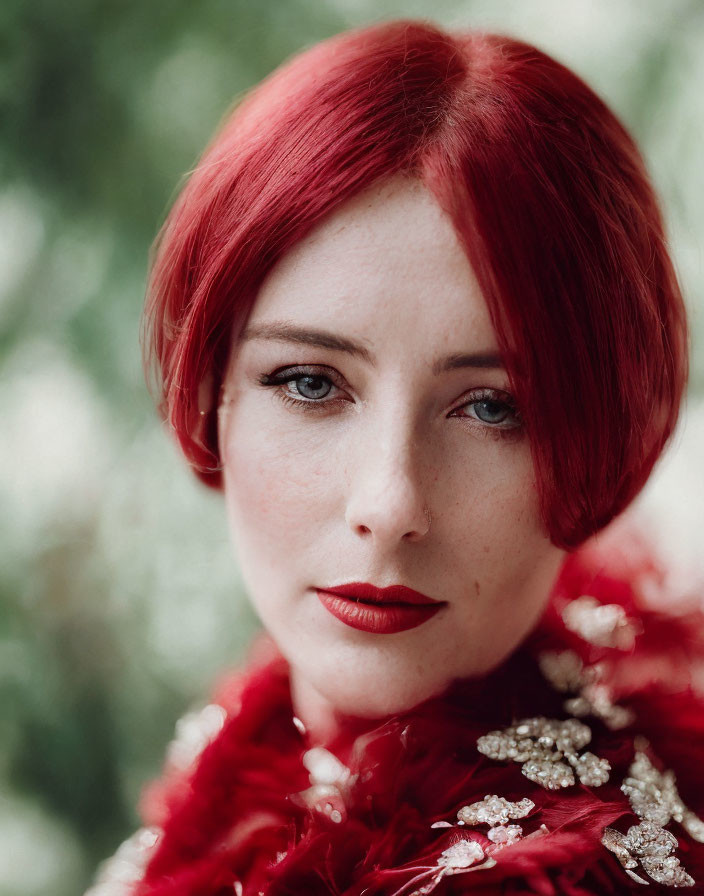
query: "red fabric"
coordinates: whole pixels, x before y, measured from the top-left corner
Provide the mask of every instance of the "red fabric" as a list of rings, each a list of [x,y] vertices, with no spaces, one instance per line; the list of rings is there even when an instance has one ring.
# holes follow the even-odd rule
[[[188,773],[168,773],[144,795],[144,820],[164,830],[137,896],[221,896],[234,893],[237,880],[245,896],[391,896],[401,891],[405,896],[430,879],[424,873],[453,841],[465,837],[487,847],[486,827],[430,828],[433,821],[455,822],[457,809],[493,793],[515,801],[529,796],[536,808],[520,822],[526,835],[545,825],[550,833],[504,848],[491,869],[443,877],[434,894],[547,894],[573,896],[621,894],[641,890],[600,842],[603,828],[611,825],[624,833],[638,821],[620,788],[634,755],[634,735],[644,734],[665,766],[674,770],[683,802],[700,816],[704,808],[704,703],[688,684],[687,669],[704,656],[702,616],[692,612],[685,616],[643,610],[637,577],[623,578],[605,570],[603,561],[586,551],[573,556],[565,567],[543,621],[524,646],[493,673],[480,680],[456,681],[445,693],[400,716],[369,723],[361,734],[358,720],[327,746],[359,777],[346,798],[346,819],[338,823],[290,798],[310,785],[301,754],[311,746],[293,725],[287,665],[265,639],[244,672],[222,682],[217,699],[229,712],[224,728]],[[594,737],[588,749],[612,763],[610,781],[599,787],[576,786],[547,792],[523,776],[518,763],[491,761],[476,750],[477,737],[531,715],[565,719],[561,696],[544,681],[534,656],[543,649],[572,648],[587,662],[604,661],[620,703],[636,711],[635,723],[615,732],[593,717],[586,718]],[[585,592],[605,603],[620,603],[643,629],[631,651],[592,646],[564,628],[559,610]],[[704,849],[673,821],[669,826],[680,842],[676,854],[697,883],[689,893],[704,893]],[[652,881],[650,893],[670,892]]]

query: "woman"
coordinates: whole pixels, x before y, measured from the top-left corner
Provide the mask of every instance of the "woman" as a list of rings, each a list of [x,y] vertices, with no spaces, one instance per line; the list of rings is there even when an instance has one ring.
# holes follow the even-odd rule
[[[252,92],[223,126],[176,201],[156,245],[146,309],[146,353],[156,366],[161,407],[197,475],[222,491],[246,586],[267,631],[244,670],[227,681],[200,717],[185,720],[168,756],[166,774],[144,797],[145,827],[122,847],[93,893],[238,894],[621,893],[640,888],[698,887],[704,879],[704,784],[699,773],[704,712],[691,684],[691,666],[701,655],[700,616],[670,617],[643,605],[658,571],[631,546],[618,554],[591,538],[626,507],[640,490],[673,430],[686,377],[686,325],[653,191],[632,140],[602,102],[573,73],[530,46],[486,33],[448,34],[423,23],[393,22],[342,35],[302,53]]]

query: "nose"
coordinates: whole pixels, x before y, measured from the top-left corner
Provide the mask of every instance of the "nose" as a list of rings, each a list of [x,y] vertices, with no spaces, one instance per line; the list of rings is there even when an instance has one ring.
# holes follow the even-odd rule
[[[355,468],[350,479],[347,498],[346,519],[349,526],[360,537],[371,538],[380,545],[392,547],[400,541],[416,542],[426,536],[429,530],[431,517],[424,483],[427,479],[424,473],[420,450],[407,426],[400,424],[396,419],[383,428],[384,432],[374,432],[359,442]]]

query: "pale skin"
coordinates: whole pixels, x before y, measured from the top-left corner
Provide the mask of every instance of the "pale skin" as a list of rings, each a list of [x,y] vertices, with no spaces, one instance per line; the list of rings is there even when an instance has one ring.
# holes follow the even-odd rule
[[[244,581],[256,611],[290,665],[293,708],[316,741],[332,738],[341,715],[377,718],[406,710],[445,689],[454,679],[483,675],[518,647],[541,615],[564,554],[551,542],[540,515],[530,447],[514,405],[487,308],[449,217],[419,180],[398,176],[372,187],[341,206],[277,263],[262,285],[244,333],[234,346],[224,382],[218,420],[226,509]],[[368,582],[380,587],[399,583],[445,603],[441,611],[417,628],[388,634],[359,631],[329,614],[314,590],[350,582]],[[325,332],[355,345],[357,352],[294,340],[294,332]]]

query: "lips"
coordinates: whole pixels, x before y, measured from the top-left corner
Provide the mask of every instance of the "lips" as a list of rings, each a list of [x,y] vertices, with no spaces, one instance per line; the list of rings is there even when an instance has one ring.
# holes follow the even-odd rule
[[[350,627],[375,634],[389,634],[415,628],[432,618],[445,604],[414,590],[398,585],[380,589],[368,583],[351,583],[323,590],[317,589],[318,598],[326,609],[339,620]]]
[[[399,603],[417,605],[435,605],[442,602],[437,601],[419,592],[401,585],[396,585],[380,588],[368,583],[351,583],[324,589],[328,593],[350,598],[369,603],[379,604],[384,603]]]

